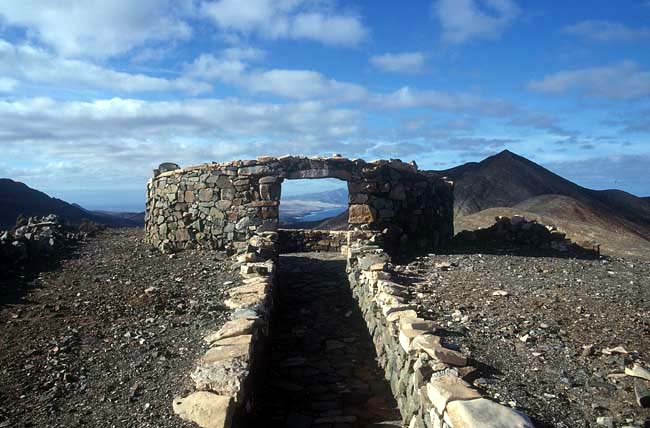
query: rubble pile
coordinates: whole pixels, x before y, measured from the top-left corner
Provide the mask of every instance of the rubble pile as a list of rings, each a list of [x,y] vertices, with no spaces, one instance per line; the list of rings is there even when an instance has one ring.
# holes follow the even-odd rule
[[[554,226],[541,224],[534,220],[528,220],[522,216],[515,215],[511,217],[499,216],[495,217],[495,224],[489,227],[475,230],[465,230],[458,233],[454,238],[455,243],[459,244],[472,243],[493,243],[510,244],[537,249],[548,249],[562,252],[577,251],[586,251],[598,255],[600,251],[598,244],[591,242],[574,243],[566,237],[566,234],[560,231]]]
[[[66,229],[61,219],[53,214],[42,217],[31,217],[26,220],[20,220],[14,228],[0,233],[0,265],[10,266],[27,262],[56,254],[63,250],[70,241],[75,241],[86,236],[86,232],[74,232]]]

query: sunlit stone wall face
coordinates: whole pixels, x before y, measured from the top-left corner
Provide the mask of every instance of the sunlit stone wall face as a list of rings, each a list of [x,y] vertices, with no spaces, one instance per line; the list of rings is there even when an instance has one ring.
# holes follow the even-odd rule
[[[277,230],[278,225],[281,184],[286,179],[337,178],[348,182],[349,198],[349,224],[351,229],[383,231],[388,249],[421,248],[436,248],[447,243],[453,235],[453,184],[434,174],[417,170],[417,166],[396,160],[383,160],[368,162],[340,157],[316,158],[286,156],[281,158],[260,157],[255,160],[240,160],[223,163],[205,164],[180,169],[176,164],[162,164],[147,185],[147,203],[145,231],[148,242],[164,251],[175,251],[197,247],[216,249],[235,249],[243,247],[247,239],[257,232]]]

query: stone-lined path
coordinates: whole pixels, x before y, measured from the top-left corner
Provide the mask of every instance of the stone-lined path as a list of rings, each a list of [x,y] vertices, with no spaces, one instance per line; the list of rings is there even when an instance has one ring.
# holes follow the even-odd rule
[[[360,312],[350,292],[345,271],[345,259],[334,253],[306,253],[285,255],[280,258],[279,292],[280,302],[272,328],[272,361],[257,404],[260,410],[256,427],[301,428],[317,427],[325,428],[401,427],[401,417],[383,372],[377,365],[375,349]]]

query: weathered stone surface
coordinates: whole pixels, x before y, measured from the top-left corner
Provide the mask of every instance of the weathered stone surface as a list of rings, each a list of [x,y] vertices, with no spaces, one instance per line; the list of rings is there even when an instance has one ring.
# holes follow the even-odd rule
[[[230,428],[233,408],[232,398],[227,396],[222,396],[209,392],[197,391],[184,398],[177,398],[173,400],[173,409],[176,414],[186,421],[194,422],[201,427],[206,428]]]
[[[453,197],[451,184],[431,174],[421,173],[404,162],[383,161],[370,163],[342,158],[308,158],[290,155],[281,159],[236,161],[218,164],[206,164],[160,173],[152,178],[147,184],[147,209],[145,235],[150,243],[170,251],[199,247],[214,249],[234,248],[257,232],[277,229],[279,220],[278,208],[282,181],[286,178],[316,178],[325,177],[338,178],[348,181],[350,208],[350,224],[364,230],[392,230],[385,244],[395,248],[402,246],[438,246],[450,240],[453,234]],[[325,243],[321,241],[319,251],[337,251],[343,248],[343,243],[324,248]],[[181,224],[190,226],[199,233],[177,232],[179,219]]]
[[[350,205],[349,210],[349,220],[348,220],[350,224],[370,224],[375,222],[377,213],[372,207],[366,204],[356,204],[354,205]]]
[[[204,341],[211,345],[221,339],[243,335],[246,335],[251,333],[256,322],[256,320],[244,319],[234,319],[236,320],[229,321],[219,330],[204,337]]]
[[[235,295],[225,300],[224,303],[227,307],[231,309],[248,308],[252,308],[257,307],[263,304],[266,298],[265,294],[252,293],[243,294]]]
[[[235,296],[245,294],[254,294],[263,295],[267,292],[270,285],[270,281],[263,277],[250,278],[256,281],[248,283],[228,290],[228,294],[231,296]]]
[[[242,343],[220,346],[216,346],[208,350],[201,359],[202,364],[210,364],[221,361],[229,360],[235,358],[248,358],[250,347],[250,342],[244,342]]]
[[[481,398],[481,394],[457,376],[453,375],[445,375],[432,379],[427,385],[427,395],[439,414],[443,414],[448,402],[459,400],[467,400]]]
[[[207,202],[212,200],[213,194],[213,190],[209,188],[205,188],[207,189],[201,189],[198,194],[199,200],[199,201],[203,202]]]
[[[535,428],[529,418],[511,409],[484,398],[480,398],[466,401],[453,401],[447,404],[446,412],[452,424],[453,428],[517,428]]]
[[[433,358],[438,361],[448,364],[456,366],[463,366],[467,365],[467,358],[460,352],[445,348],[441,346],[431,349],[422,349],[426,352]]]
[[[413,318],[417,317],[417,313],[414,310],[410,309],[409,310],[399,311],[394,312],[390,314],[386,317],[387,321],[391,322],[400,320],[402,318]]]

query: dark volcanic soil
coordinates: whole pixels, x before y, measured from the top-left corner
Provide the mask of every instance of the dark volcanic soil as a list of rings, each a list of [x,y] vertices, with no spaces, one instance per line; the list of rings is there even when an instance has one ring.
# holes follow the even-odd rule
[[[0,427],[182,427],[188,425],[172,413],[171,401],[189,386],[189,374],[202,349],[201,336],[225,323],[226,310],[222,303],[224,290],[233,286],[226,281],[238,281],[238,276],[230,272],[223,254],[189,251],[171,258],[151,250],[142,241],[142,229],[110,230],[84,243],[55,269],[41,274],[33,280],[28,277],[0,281]],[[27,286],[26,294],[17,300],[8,290]]]
[[[535,419],[538,427],[597,427],[597,417],[613,418],[613,426],[650,426],[650,409],[642,409],[636,402],[633,390],[634,379],[623,375],[625,365],[634,361],[650,367],[650,262],[635,260],[580,260],[540,255],[456,254],[423,257],[405,266],[398,266],[405,280],[414,283],[420,313],[440,322],[446,340],[471,354],[476,371],[468,379],[495,400],[523,410]],[[629,353],[607,354],[606,349],[621,346]]]

